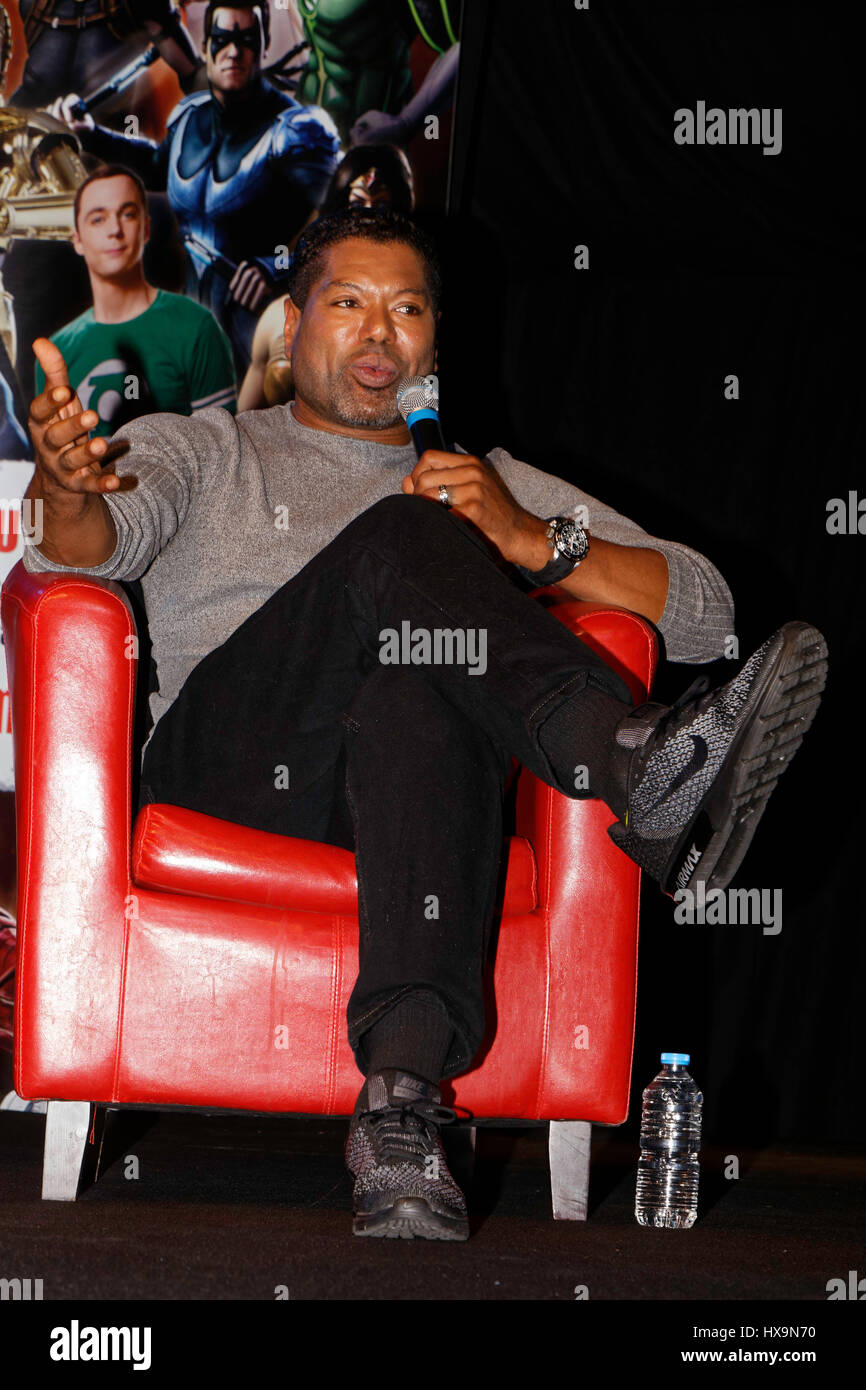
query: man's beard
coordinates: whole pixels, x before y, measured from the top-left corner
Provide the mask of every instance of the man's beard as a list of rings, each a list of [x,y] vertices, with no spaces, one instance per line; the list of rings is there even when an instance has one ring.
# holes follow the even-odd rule
[[[335,379],[317,377],[308,381],[302,373],[302,379],[295,378],[295,388],[323,417],[350,428],[373,428],[388,429],[403,420],[396,403],[396,393],[400,376],[386,388],[364,388],[358,383],[354,388],[344,374],[339,374]]]

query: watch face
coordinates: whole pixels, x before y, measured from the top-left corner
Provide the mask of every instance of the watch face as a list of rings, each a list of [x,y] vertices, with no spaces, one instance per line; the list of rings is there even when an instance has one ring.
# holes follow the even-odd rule
[[[584,531],[572,519],[563,519],[555,528],[554,537],[557,548],[563,556],[576,560],[582,558],[588,548],[588,545]]]

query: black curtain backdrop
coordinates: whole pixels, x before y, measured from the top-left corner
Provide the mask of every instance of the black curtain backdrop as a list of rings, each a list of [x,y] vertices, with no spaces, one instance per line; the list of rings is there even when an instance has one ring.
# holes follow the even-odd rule
[[[801,617],[820,626],[830,645],[830,677],[821,710],[803,748],[778,787],[734,886],[783,890],[783,930],[766,936],[760,926],[677,926],[672,902],[646,879],[642,909],[637,1034],[629,1126],[637,1127],[641,1090],[656,1072],[661,1049],[686,1049],[705,1096],[704,1135],[721,1143],[813,1138],[852,1142],[864,1139],[862,804],[863,759],[862,670],[865,534],[830,535],[826,528],[828,499],[866,493],[862,431],[863,237],[859,217],[863,140],[855,7],[804,4],[593,1],[585,11],[565,0],[470,0],[465,14],[444,250],[449,287],[442,324],[440,373],[448,434],[480,454],[498,443],[534,465],[572,481],[661,536],[694,546],[718,565],[734,593],[741,660],[784,620]],[[781,153],[765,156],[760,146],[677,146],[674,111],[698,103],[722,107],[783,108]],[[721,660],[705,668],[663,664],[655,692],[670,700],[703,670],[718,684],[731,677],[737,663]],[[724,399],[725,376],[739,378],[739,400]],[[588,246],[589,269],[574,269],[574,247]]]

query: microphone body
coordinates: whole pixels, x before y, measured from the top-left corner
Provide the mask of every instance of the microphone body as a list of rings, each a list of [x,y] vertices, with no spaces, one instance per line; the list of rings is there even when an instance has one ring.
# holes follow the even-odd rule
[[[397,401],[398,408],[406,421],[419,458],[428,449],[451,452],[443,434],[438,412],[439,397],[437,377],[432,376],[403,378],[398,386]]]
[[[411,412],[407,418],[407,423],[419,458],[428,449],[450,452],[444,438],[438,413],[432,409],[419,409]]]

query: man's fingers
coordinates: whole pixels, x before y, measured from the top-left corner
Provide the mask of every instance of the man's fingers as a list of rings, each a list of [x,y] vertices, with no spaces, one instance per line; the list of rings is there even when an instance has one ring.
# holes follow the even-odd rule
[[[422,474],[431,470],[460,469],[471,467],[475,469],[478,476],[488,470],[476,456],[456,453],[435,449],[426,449],[419,458],[411,474],[412,479],[415,484]]]
[[[106,440],[100,439],[86,439],[79,443],[73,443],[72,447],[66,449],[59,452],[55,461],[55,470],[66,476],[73,474],[83,467],[88,466],[92,468],[101,469],[106,448]]]
[[[57,411],[57,419],[64,420],[79,416],[83,413],[81,403],[76,394],[64,405]]]
[[[238,266],[229,286],[230,292],[236,299],[247,293],[256,276],[260,274],[259,268],[251,262],[244,260]]]
[[[448,491],[448,500],[447,507],[453,514],[469,519],[477,518],[481,515],[478,491],[475,486],[464,484],[457,484],[449,480],[446,484]],[[446,505],[438,495],[438,483],[436,488],[429,492],[416,490],[416,494],[437,505]]]
[[[233,295],[238,303],[242,304],[245,299],[247,286],[250,278],[250,268],[246,261],[240,261],[238,268],[235,272],[235,277],[229,286]]]
[[[99,416],[94,411],[86,411],[71,416],[65,419],[60,419],[50,424],[43,433],[43,440],[52,449],[61,450],[71,443],[82,437],[86,439],[89,432],[99,424]]]
[[[452,490],[457,486],[471,483],[480,488],[482,481],[475,470],[466,467],[448,468],[427,469],[413,478],[414,489],[416,493],[423,495],[430,492],[437,493],[439,486],[443,484]]]
[[[242,307],[248,307],[247,302],[249,291],[249,286],[248,273],[245,274],[239,278],[237,286],[234,293],[235,301]]]
[[[121,489],[122,482],[113,471],[113,458],[109,463],[106,458],[106,440],[98,439],[73,448],[60,456],[58,464],[64,488],[77,492],[112,492]]]
[[[31,401],[29,416],[30,422],[37,425],[42,425],[56,416],[60,418],[61,410],[72,400],[70,388],[55,388],[44,391]]]
[[[40,428],[55,420],[65,420],[81,414],[82,408],[78,397],[67,387],[56,387],[44,391],[31,402],[29,418],[29,426]]]
[[[259,267],[252,263],[244,261],[239,266],[230,284],[230,292],[238,304],[253,311],[259,306],[267,290],[267,282]]]
[[[55,100],[47,109],[49,113],[73,130],[85,129],[94,129],[95,123],[92,116],[88,113],[78,114],[77,109],[81,99],[76,93],[70,93]]]
[[[42,368],[46,379],[46,391],[56,386],[64,386],[69,387],[69,380],[67,367],[60,349],[47,338],[38,338],[32,344],[34,353]]]
[[[101,473],[96,475],[88,468],[70,478],[66,485],[68,490],[76,492],[105,494],[129,489],[123,489],[122,480],[112,473]]]

